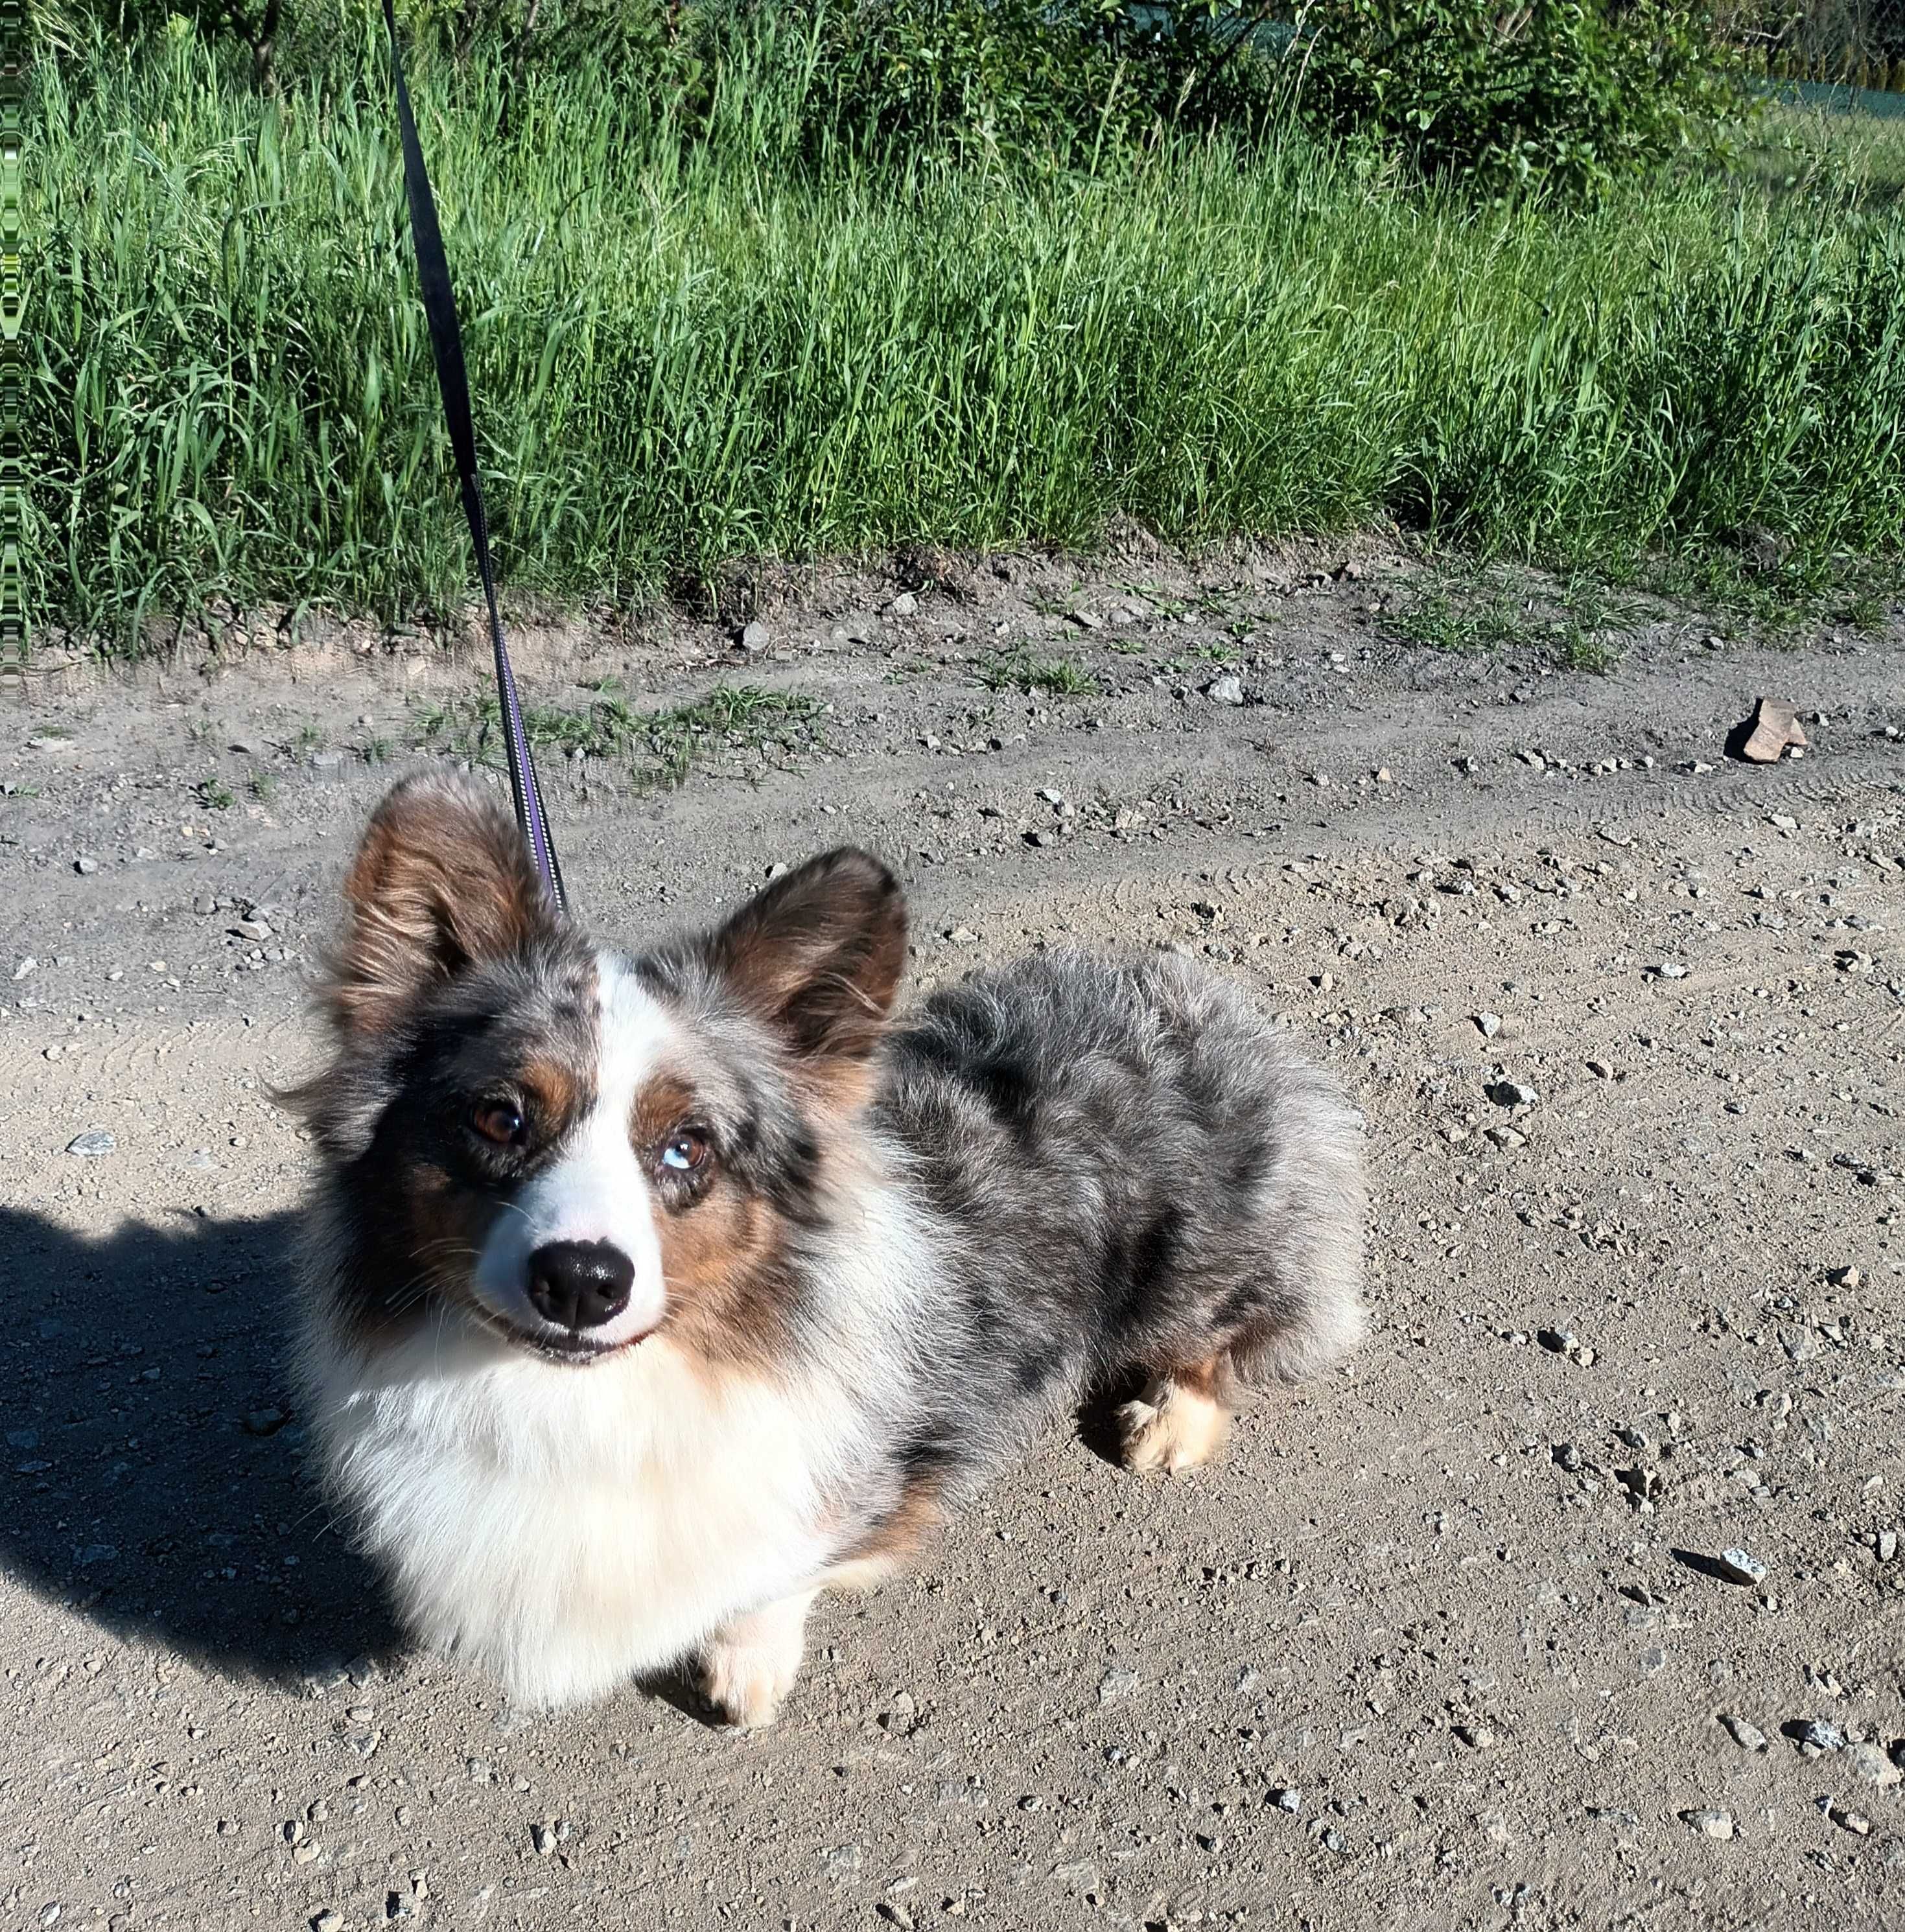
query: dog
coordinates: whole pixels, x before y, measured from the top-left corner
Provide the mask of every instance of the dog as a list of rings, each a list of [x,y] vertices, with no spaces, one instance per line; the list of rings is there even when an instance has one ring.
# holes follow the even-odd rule
[[[372,816],[344,884],[345,918],[322,986],[328,1059],[298,1096],[320,1161],[304,1240],[302,1394],[328,1486],[422,1640],[488,1671],[521,1703],[567,1705],[693,1658],[715,1709],[742,1729],[770,1723],[798,1674],[808,1606],[824,1587],[868,1587],[892,1573],[974,1489],[1092,1392],[1142,1390],[1115,1412],[1124,1462],[1141,1473],[1190,1469],[1220,1448],[1238,1384],[1298,1378],[1338,1360],[1359,1335],[1364,1205],[1359,1117],[1334,1082],[1298,1058],[1234,987],[1169,952],[1115,964],[1076,952],[1040,954],[934,994],[908,1018],[892,1012],[909,949],[902,886],[878,859],[843,848],[778,878],[715,929],[630,957],[598,945],[552,908],[508,812],[471,779],[426,774],[400,783]]]

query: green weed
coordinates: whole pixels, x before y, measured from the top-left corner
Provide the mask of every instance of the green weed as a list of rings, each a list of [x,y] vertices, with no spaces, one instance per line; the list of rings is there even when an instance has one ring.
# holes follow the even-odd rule
[[[1096,694],[1101,688],[1094,674],[1069,658],[1035,658],[1023,650],[994,656],[980,663],[976,672],[980,682],[992,691],[1015,691],[1027,695],[1042,693],[1054,697],[1073,697]]]
[[[599,695],[586,707],[539,706],[526,711],[524,722],[532,745],[567,758],[576,756],[625,764],[638,789],[670,788],[682,782],[695,765],[718,750],[767,755],[812,748],[819,706],[809,697],[754,686],[722,685],[688,704],[655,711],[635,710],[620,693]],[[419,741],[454,750],[478,762],[501,764],[500,713],[493,697],[431,707],[418,714]]]
[[[230,809],[236,802],[235,795],[220,778],[213,778],[202,782],[196,789],[196,795],[201,804],[208,810],[222,811]]]

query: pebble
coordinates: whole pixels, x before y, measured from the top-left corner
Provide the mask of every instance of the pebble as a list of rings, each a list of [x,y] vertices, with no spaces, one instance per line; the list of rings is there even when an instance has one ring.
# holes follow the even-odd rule
[[[1241,706],[1244,701],[1244,694],[1240,680],[1234,675],[1227,674],[1217,678],[1205,688],[1205,694],[1214,703],[1232,706]]]
[[[1721,1722],[1735,1742],[1743,1749],[1753,1752],[1764,1752],[1768,1747],[1766,1735],[1748,1720],[1736,1715],[1728,1714],[1722,1717]]]
[[[1669,980],[1679,980],[1688,976],[1689,969],[1682,963],[1671,960],[1661,962],[1656,969],[1658,976]]]
[[[1832,1285],[1841,1288],[1856,1290],[1862,1285],[1862,1272],[1857,1265],[1847,1265],[1829,1270],[1828,1278]]]
[[[1099,1702],[1105,1704],[1130,1696],[1138,1690],[1139,1681],[1136,1673],[1127,1669],[1115,1668],[1106,1673],[1098,1685],[1097,1694]]]
[[[1744,1586],[1756,1586],[1764,1582],[1768,1574],[1766,1566],[1742,1548],[1730,1547],[1720,1552],[1716,1562],[1728,1580]]]
[[[1833,1822],[1852,1834],[1863,1837],[1869,1834],[1873,1828],[1870,1820],[1863,1814],[1838,1804],[1828,1804],[1826,1807],[1827,1815]]]
[[[1484,1012],[1473,1016],[1473,1022],[1480,1031],[1485,1038],[1493,1039],[1500,1031],[1503,1023],[1501,1017],[1496,1014]]]
[[[337,1912],[327,1909],[317,1913],[310,1921],[311,1932],[343,1932],[344,1921]]]
[[[1829,1720],[1814,1718],[1802,1720],[1795,1735],[1798,1750],[1803,1756],[1814,1756],[1838,1752],[1844,1748],[1845,1742],[1842,1732]]]
[[[875,1905],[878,1916],[887,1922],[902,1928],[903,1932],[911,1932],[916,1922],[912,1915],[904,1906],[891,1900],[881,1900]]]
[[[1301,1814],[1304,1804],[1304,1794],[1300,1790],[1286,1788],[1273,1790],[1270,1795],[1270,1802],[1279,1810],[1292,1815]]]
[[[1732,1840],[1736,1835],[1737,1828],[1731,1814],[1724,1810],[1702,1809],[1682,1812],[1682,1817],[1690,1827],[1707,1838],[1720,1841]]]
[[[110,1131],[96,1128],[88,1130],[76,1136],[66,1144],[64,1151],[76,1156],[90,1158],[103,1156],[113,1153],[116,1148],[116,1137]]]
[[[98,872],[98,861],[89,856],[82,855],[74,858],[74,872],[82,876],[90,876]]]
[[[767,650],[772,640],[771,632],[766,624],[757,620],[748,623],[742,631],[739,640],[741,647],[751,654]]]
[[[1498,1106],[1507,1108],[1532,1107],[1538,1103],[1539,1096],[1536,1090],[1518,1082],[1504,1080],[1492,1083],[1486,1090],[1488,1098]]]
[[[22,980],[37,970],[39,962],[35,956],[28,956],[20,959],[13,972],[12,977],[15,982]]]
[[[896,595],[886,606],[886,615],[903,618],[915,614],[918,607],[917,597],[913,592],[905,591]]]
[[[244,1418],[244,1426],[248,1433],[262,1437],[272,1436],[284,1426],[286,1418],[281,1411],[274,1407],[254,1410],[247,1413]]]
[[[263,940],[272,938],[272,928],[266,922],[254,919],[242,919],[236,922],[230,929],[235,936],[255,942]]]
[[[1845,1754],[1856,1775],[1864,1783],[1880,1789],[1892,1789],[1905,1781],[1905,1775],[1880,1745],[1867,1741],[1850,1745]]]

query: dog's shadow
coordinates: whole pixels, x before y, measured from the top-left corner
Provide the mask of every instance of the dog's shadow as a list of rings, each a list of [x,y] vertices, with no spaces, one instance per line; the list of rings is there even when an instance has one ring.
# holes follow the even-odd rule
[[[376,1577],[350,1550],[304,1471],[307,1444],[284,1372],[292,1309],[290,1216],[223,1222],[188,1213],[91,1242],[26,1211],[0,1208],[0,1280],[6,1283],[5,1346],[0,1349],[0,1564],[15,1581],[126,1637],[158,1642],[219,1669],[283,1679],[394,1648],[398,1640]]]

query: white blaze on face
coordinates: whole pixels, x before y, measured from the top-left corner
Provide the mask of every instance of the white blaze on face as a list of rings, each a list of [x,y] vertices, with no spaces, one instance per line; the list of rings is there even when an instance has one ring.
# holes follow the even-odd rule
[[[629,1138],[636,1095],[656,1067],[668,1030],[668,1018],[662,1006],[611,956],[598,955],[598,1061],[594,1105],[572,1132],[558,1159],[538,1173],[494,1225],[476,1268],[472,1286],[482,1304],[510,1325],[529,1334],[566,1333],[540,1315],[528,1294],[528,1263],[536,1250],[554,1242],[605,1243],[620,1250],[634,1265],[634,1280],[628,1306],[610,1321],[587,1331],[590,1342],[609,1348],[642,1336],[660,1323],[666,1303],[650,1179]]]

